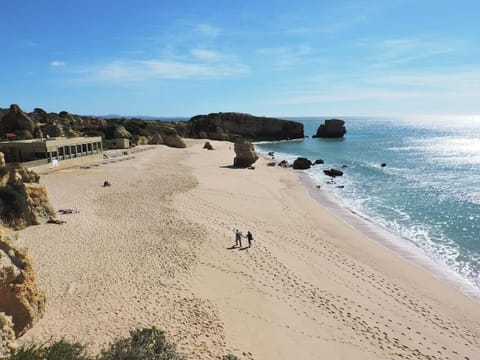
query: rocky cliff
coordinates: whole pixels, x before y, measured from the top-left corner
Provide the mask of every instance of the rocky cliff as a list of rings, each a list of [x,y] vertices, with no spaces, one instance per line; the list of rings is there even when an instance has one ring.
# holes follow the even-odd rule
[[[45,295],[37,288],[33,269],[32,260],[25,250],[15,245],[13,235],[6,229],[0,229],[0,311],[12,318],[13,324],[13,329],[17,337],[21,335],[31,327],[33,323],[39,320],[43,314],[45,305]]]
[[[8,138],[18,140],[47,137],[54,137],[101,136],[104,149],[115,147],[115,138],[129,138],[134,145],[148,143],[161,144],[173,147],[182,147],[186,146],[177,130],[183,131],[184,125],[173,122],[147,121],[139,119],[131,119],[119,118],[103,119],[90,116],[83,116],[71,114],[65,111],[59,113],[47,112],[40,108],[36,108],[30,113],[24,112],[18,105],[14,104],[8,109],[0,109],[0,138]]]
[[[19,165],[7,166],[4,161],[3,153],[0,153],[0,218],[1,222],[0,229],[0,358],[6,357],[15,347],[15,338],[23,334],[43,315],[45,304],[45,295],[37,288],[32,264],[32,260],[25,250],[18,247],[15,242],[15,237],[12,231],[6,228],[19,229],[32,224],[38,224],[55,214],[48,200],[45,186],[38,183],[39,176]]]
[[[39,224],[51,217],[56,215],[49,202],[45,186],[39,183],[39,176],[35,173],[26,169],[22,166],[18,164],[6,166],[3,153],[0,153],[0,221],[2,225],[14,229],[21,229],[27,226]]]
[[[29,329],[42,317],[45,309],[45,294],[37,288],[31,257],[30,258],[24,249],[19,248],[15,243],[14,237],[8,229],[0,228],[0,358],[4,358],[16,348],[15,339],[23,334]]]
[[[183,131],[185,137],[202,138],[207,138],[217,140],[228,140],[233,141],[240,136],[255,141],[270,141],[303,138],[304,134],[303,124],[297,122],[272,118],[254,116],[249,114],[239,113],[213,113],[206,115],[199,115],[192,118],[187,122]]]

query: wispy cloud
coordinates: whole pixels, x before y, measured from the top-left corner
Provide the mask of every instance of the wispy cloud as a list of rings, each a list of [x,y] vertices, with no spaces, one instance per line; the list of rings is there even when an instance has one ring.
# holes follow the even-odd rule
[[[394,104],[401,107],[401,104],[414,103],[418,104],[427,103],[432,110],[436,108],[443,109],[446,105],[451,106],[474,108],[478,109],[478,100],[480,96],[480,66],[470,68],[456,68],[431,70],[428,74],[417,71],[413,71],[401,73],[392,72],[386,73],[370,73],[356,80],[322,77],[322,86],[318,86],[319,79],[311,79],[310,83],[304,78],[302,88],[285,90],[284,94],[273,99],[264,101],[274,105],[294,105],[335,104],[339,105],[351,103],[368,103],[372,109],[377,103],[379,108],[385,108],[385,104]]]
[[[56,60],[52,61],[50,63],[51,68],[52,67],[58,68],[60,67],[64,67],[66,65],[65,62]]]
[[[306,45],[301,45],[296,47],[278,47],[257,49],[256,53],[262,57],[264,62],[270,64],[276,70],[287,70],[305,61],[311,61],[312,59],[313,50],[310,46]]]
[[[199,34],[207,37],[214,38],[218,37],[221,34],[222,30],[218,27],[208,24],[199,24],[195,26],[194,31]]]
[[[118,60],[96,66],[85,70],[82,76],[84,80],[107,82],[138,82],[150,79],[180,80],[189,79],[210,79],[237,76],[247,73],[249,69],[247,66],[240,63],[216,63],[186,62],[162,60],[151,59],[149,60]]]
[[[204,49],[192,49],[190,52],[192,56],[193,56],[198,59],[203,60],[212,60],[212,61],[216,60],[220,60],[224,57],[216,51]]]
[[[467,48],[465,40],[439,39],[432,40],[417,38],[398,38],[396,39],[388,39],[380,41],[360,41],[357,45],[372,51],[373,67],[389,67],[442,56],[449,54],[453,54],[464,51]]]

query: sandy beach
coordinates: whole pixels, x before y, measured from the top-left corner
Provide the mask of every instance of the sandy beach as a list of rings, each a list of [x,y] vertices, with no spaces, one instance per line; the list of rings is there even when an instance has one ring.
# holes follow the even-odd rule
[[[187,149],[175,149],[162,146],[136,148],[146,150],[112,158],[94,166],[61,170],[42,175],[41,182],[47,186],[49,197],[55,209],[75,209],[76,213],[58,216],[67,223],[34,226],[19,232],[20,240],[34,258],[38,284],[48,297],[45,316],[20,340],[22,344],[62,338],[87,344],[93,354],[115,338],[125,336],[134,328],[156,326],[164,330],[188,359],[220,359],[223,354],[232,353],[244,359],[478,359],[480,352],[480,304],[426,270],[367,237],[334,215],[311,197],[295,172],[277,167],[268,167],[264,159],[257,160],[254,170],[230,168],[234,155],[231,143],[212,141],[215,151],[202,150],[204,141],[187,139]],[[253,247],[234,248],[234,228],[253,232]],[[113,186],[101,187],[107,179]]]

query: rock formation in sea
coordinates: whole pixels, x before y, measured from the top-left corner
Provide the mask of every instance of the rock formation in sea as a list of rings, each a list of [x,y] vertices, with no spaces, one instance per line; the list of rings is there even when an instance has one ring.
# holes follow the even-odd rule
[[[320,125],[316,133],[313,137],[324,138],[341,138],[345,136],[346,130],[345,126],[345,121],[338,119],[328,119],[330,120],[325,120],[324,124]]]
[[[343,176],[343,172],[339,170],[331,168],[331,169],[323,171],[325,175],[329,176],[333,178],[339,176]]]
[[[4,154],[0,152],[0,221],[5,226],[14,229],[21,229],[27,226],[40,224],[56,214],[49,202],[45,186],[39,183],[39,176],[32,171],[28,170],[20,164],[5,165]]]
[[[207,115],[198,115],[190,119],[184,127],[184,136],[195,138],[207,138],[217,140],[228,140],[233,141],[240,136],[253,141],[270,141],[291,139],[304,138],[304,133],[303,124],[298,122],[273,118],[261,117],[243,113],[212,113]]]
[[[243,138],[238,138],[234,145],[234,150],[236,155],[233,166],[235,167],[246,168],[252,165],[258,158],[257,154],[255,152],[253,144]]]

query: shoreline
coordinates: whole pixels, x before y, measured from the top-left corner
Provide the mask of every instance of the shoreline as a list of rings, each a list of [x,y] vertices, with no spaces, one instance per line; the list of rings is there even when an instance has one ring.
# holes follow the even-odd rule
[[[392,251],[397,255],[406,260],[422,267],[429,271],[433,276],[451,285],[474,300],[480,303],[480,289],[458,274],[444,265],[437,262],[427,254],[418,246],[407,238],[405,238],[367,217],[341,204],[340,200],[336,198],[334,194],[325,189],[316,189],[314,180],[306,173],[299,173],[300,182],[303,182],[307,192],[318,202],[346,223],[365,235],[365,236]]]
[[[303,185],[310,196],[348,225],[359,231],[367,237],[388,249],[404,259],[422,267],[429,271],[435,277],[451,285],[474,300],[480,303],[480,289],[467,279],[445,265],[438,262],[423,251],[423,249],[410,240],[381,225],[374,220],[341,203],[341,200],[333,193],[323,187],[320,189],[316,188],[315,180],[308,173],[298,170],[286,169],[297,173],[299,180]],[[269,161],[270,157],[267,153],[258,151],[264,160]]]
[[[135,328],[153,326],[162,328],[188,359],[220,359],[229,352],[243,360],[280,359],[317,359],[319,353],[326,359],[379,360],[388,359],[473,359],[480,350],[480,316],[478,303],[372,240],[347,224],[309,195],[296,173],[266,166],[268,162],[260,158],[254,170],[231,168],[234,155],[227,142],[211,141],[215,151],[203,150],[204,140],[187,139],[187,149],[174,149],[162,146],[138,153],[131,160],[108,162],[97,167],[62,170],[42,177],[54,208],[75,208],[79,213],[61,216],[68,222],[62,225],[43,224],[20,231],[20,241],[31,249],[39,286],[47,293],[47,308],[44,317],[20,339],[20,343],[42,343],[61,338],[86,343],[92,353]],[[234,227],[253,232],[253,247],[234,247]],[[101,187],[105,178],[113,184],[109,188]]]

